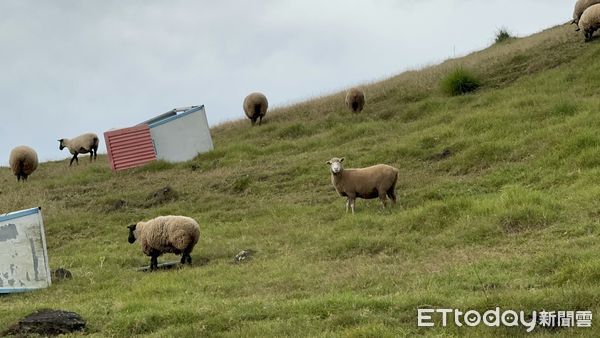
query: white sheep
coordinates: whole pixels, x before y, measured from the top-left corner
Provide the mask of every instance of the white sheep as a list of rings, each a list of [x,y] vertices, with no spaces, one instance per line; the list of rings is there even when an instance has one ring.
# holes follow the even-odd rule
[[[345,101],[346,106],[353,112],[361,112],[365,104],[365,96],[363,91],[357,88],[352,88],[347,92],[346,96]]]
[[[12,149],[9,158],[9,164],[11,168],[13,173],[17,178],[18,181],[22,180],[26,181],[29,175],[31,175],[36,169],[38,165],[38,158],[37,154],[34,149],[27,146],[19,146]]]
[[[267,99],[265,95],[259,92],[254,92],[245,97],[243,104],[243,108],[247,117],[251,120],[252,125],[255,125],[257,118],[259,121],[259,125],[261,125],[263,117],[265,116],[268,108],[268,103]]]
[[[581,17],[585,10],[591,6],[596,4],[600,4],[600,0],[578,0],[575,5],[573,13],[573,20],[570,24],[575,24],[579,27],[575,30],[578,31],[580,30],[579,26],[579,22]]]
[[[78,165],[78,154],[83,154],[90,153],[90,163],[94,158],[94,161],[97,157],[97,151],[99,144],[99,139],[97,135],[93,133],[86,133],[71,139],[62,138],[58,140],[60,144],[59,146],[59,150],[63,150],[66,146],[69,150],[69,151],[73,156],[70,161],[70,167],[75,159]]]
[[[396,185],[399,170],[389,165],[380,164],[365,168],[351,169],[344,169],[342,163],[345,159],[343,158],[333,158],[326,162],[330,167],[332,184],[339,195],[343,197],[347,197],[346,210],[350,207],[354,215],[355,198],[371,199],[379,197],[385,210],[386,204],[386,196],[390,198],[395,205],[396,201],[395,185]]]
[[[584,30],[585,42],[591,41],[593,35],[596,30],[600,29],[600,4],[596,4],[587,8],[582,15],[579,21],[579,27]]]
[[[143,253],[151,257],[150,270],[156,270],[158,266],[157,258],[164,253],[173,253],[177,255],[182,254],[181,264],[191,264],[191,258],[190,254],[197,243],[200,236],[199,224],[193,219],[185,216],[160,216],[145,222],[140,222],[128,226],[129,232],[128,242],[132,244],[139,238]]]

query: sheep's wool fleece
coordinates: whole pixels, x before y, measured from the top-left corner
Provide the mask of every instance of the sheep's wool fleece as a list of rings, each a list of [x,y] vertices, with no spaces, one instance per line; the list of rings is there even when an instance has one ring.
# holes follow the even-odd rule
[[[191,249],[198,241],[200,236],[199,225],[194,219],[183,216],[161,216],[146,222],[139,222],[136,227],[135,233],[135,237],[139,239],[144,253],[148,256],[152,249],[165,253],[172,253],[179,254],[187,248]]]
[[[13,149],[10,154],[9,160],[9,164],[14,174],[18,174],[19,168],[19,164],[22,163],[23,167],[22,169],[24,173],[28,175],[35,171],[38,165],[38,159],[37,154],[34,149],[27,146],[18,146]]]

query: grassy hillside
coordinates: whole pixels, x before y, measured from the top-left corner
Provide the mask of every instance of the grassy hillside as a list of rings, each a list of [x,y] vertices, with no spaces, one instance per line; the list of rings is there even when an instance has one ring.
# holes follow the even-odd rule
[[[90,336],[221,336],[356,336],[441,335],[525,335],[525,328],[416,328],[417,307],[429,307],[485,310],[495,308],[522,310],[591,310],[600,317],[600,132],[600,41],[585,44],[573,27],[559,26],[526,38],[510,40],[465,57],[365,86],[368,103],[362,114],[350,114],[344,109],[342,93],[271,111],[261,127],[252,128],[246,119],[212,128],[215,150],[182,164],[154,163],[146,167],[115,174],[109,170],[104,156],[92,165],[84,161],[69,170],[67,161],[44,163],[26,184],[18,184],[7,168],[0,169],[0,213],[41,205],[44,214],[51,267],[71,269],[75,279],[54,284],[47,290],[0,297],[0,329],[38,308],[59,308],[78,312],[87,319]],[[135,268],[149,263],[137,244],[128,245],[126,224],[164,214],[183,214],[196,218],[201,224],[202,238],[192,255],[194,266],[155,273],[135,272]],[[398,188],[399,206],[383,212],[378,201],[357,200],[357,215],[344,214],[345,201],[332,190],[326,160],[345,155],[348,168],[388,162],[400,169]],[[438,85],[445,74],[461,66],[481,78],[482,86],[476,93],[455,97],[445,96]],[[600,325],[596,318],[592,329],[536,329],[532,336],[600,335]],[[152,198],[152,192],[168,184],[178,193],[177,199],[163,203]],[[233,255],[246,248],[257,250],[254,259],[244,264],[232,264]],[[159,258],[159,263],[176,259],[169,255]]]

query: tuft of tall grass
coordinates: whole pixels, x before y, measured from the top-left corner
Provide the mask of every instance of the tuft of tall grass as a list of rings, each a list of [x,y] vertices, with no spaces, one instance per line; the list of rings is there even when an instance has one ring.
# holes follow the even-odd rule
[[[495,43],[501,43],[503,42],[511,39],[514,38],[507,29],[508,28],[502,27],[497,30],[495,38]]]
[[[441,88],[444,93],[448,95],[453,96],[462,95],[477,90],[481,86],[481,82],[478,77],[468,70],[461,67],[452,71],[442,79],[441,84]]]

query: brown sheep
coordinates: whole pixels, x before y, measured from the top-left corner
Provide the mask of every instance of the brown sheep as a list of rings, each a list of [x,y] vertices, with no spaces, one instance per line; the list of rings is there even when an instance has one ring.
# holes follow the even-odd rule
[[[86,133],[71,139],[64,138],[59,140],[59,150],[63,150],[66,146],[69,151],[73,156],[70,161],[70,167],[75,160],[78,165],[78,154],[83,154],[90,153],[90,163],[94,158],[94,161],[97,157],[97,152],[99,144],[99,139],[97,135],[93,133]]]
[[[266,97],[263,93],[255,92],[250,94],[244,99],[243,104],[243,108],[247,117],[251,120],[252,125],[255,125],[257,118],[259,121],[259,125],[261,125],[263,117],[265,116],[268,108],[268,102]]]
[[[200,237],[200,232],[198,223],[193,218],[182,216],[160,216],[145,222],[140,222],[128,226],[129,232],[128,242],[132,244],[139,238],[143,253],[151,257],[150,270],[156,270],[158,266],[157,258],[164,253],[173,253],[177,255],[182,254],[181,264],[191,264],[191,258],[190,254]]]
[[[591,41],[593,35],[596,30],[600,29],[600,4],[596,4],[586,9],[581,17],[579,21],[579,27],[584,30],[585,41],[587,42]]]
[[[347,92],[346,96],[345,101],[346,106],[353,112],[361,112],[365,104],[365,97],[364,92],[357,88],[352,88]]]
[[[343,197],[347,197],[346,210],[350,207],[354,215],[355,200],[357,197],[365,199],[380,198],[384,209],[386,208],[386,196],[390,198],[395,205],[396,201],[395,185],[396,185],[399,170],[389,165],[380,164],[365,168],[351,169],[344,169],[342,163],[345,158],[333,158],[326,162],[330,167],[332,183],[338,194]]]
[[[575,5],[573,15],[573,21],[570,23],[578,25],[577,31],[581,30],[580,29],[579,26],[579,22],[582,15],[587,8],[593,5],[598,4],[600,3],[600,0],[578,0]]]
[[[37,154],[34,149],[27,146],[18,146],[13,149],[10,154],[9,159],[9,164],[11,168],[13,173],[17,178],[18,181],[22,180],[26,181],[29,175],[31,175],[36,169],[38,165],[38,159]]]

